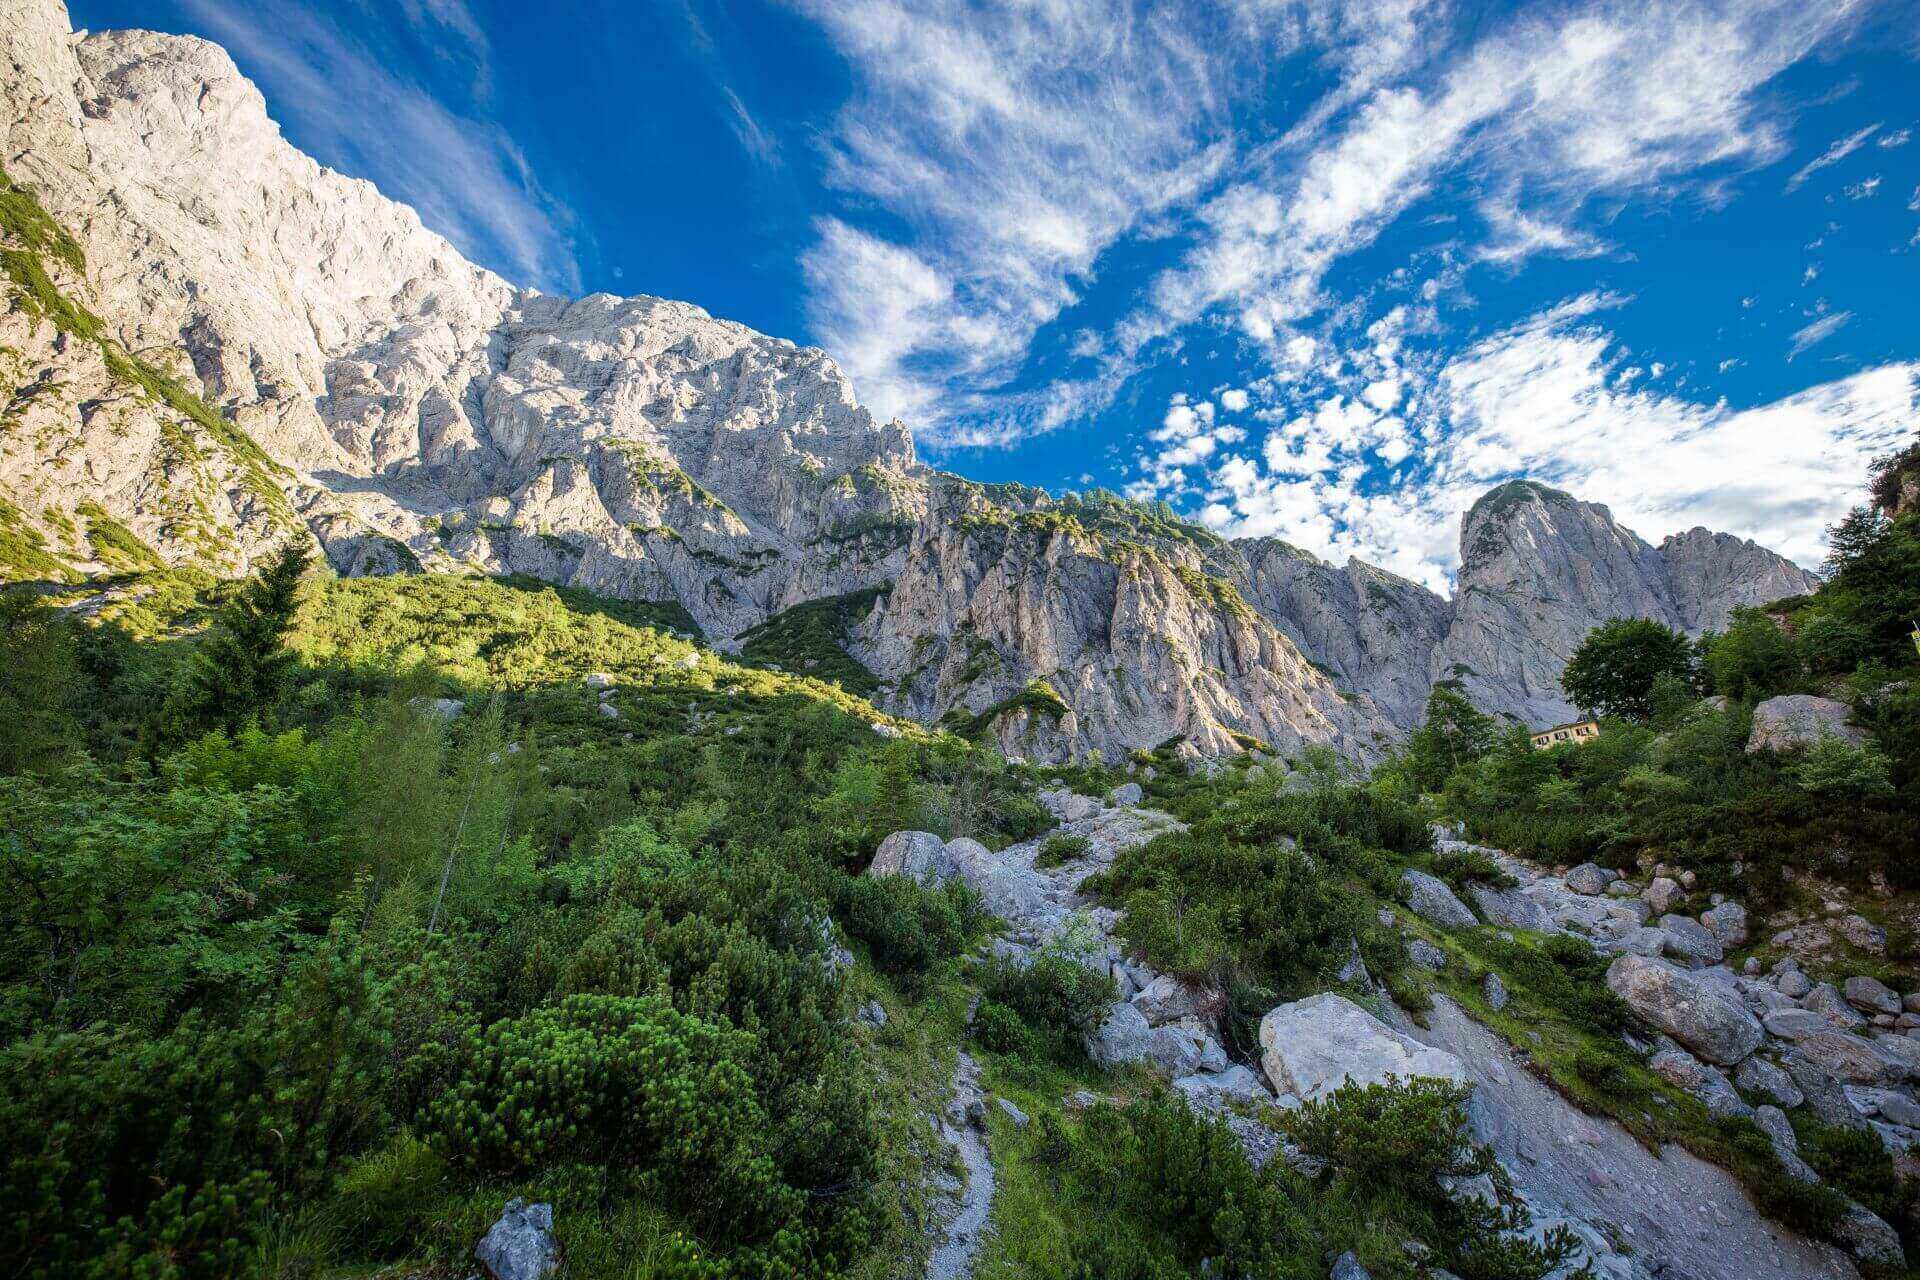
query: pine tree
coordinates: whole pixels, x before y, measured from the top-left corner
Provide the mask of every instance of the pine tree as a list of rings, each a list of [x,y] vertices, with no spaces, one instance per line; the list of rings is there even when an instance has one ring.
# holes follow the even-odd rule
[[[283,646],[297,605],[297,588],[310,559],[306,545],[291,539],[261,574],[247,582],[232,599],[221,607],[169,700],[166,716],[167,727],[182,736],[210,728],[233,729],[271,704],[281,692],[295,656]]]

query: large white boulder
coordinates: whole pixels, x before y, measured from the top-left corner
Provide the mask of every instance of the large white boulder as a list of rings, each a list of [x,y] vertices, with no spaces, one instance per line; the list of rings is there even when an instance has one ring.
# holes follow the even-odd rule
[[[1721,1066],[1735,1066],[1759,1046],[1765,1034],[1759,1022],[1749,1013],[1734,986],[1702,973],[1681,969],[1666,961],[1635,955],[1622,955],[1610,965],[1606,979],[1608,987],[1641,1017],[1706,1060]]]
[[[1426,872],[1409,869],[1402,873],[1401,881],[1402,895],[1409,909],[1430,923],[1445,928],[1471,928],[1478,924],[1477,918],[1445,882]]]
[[[1845,703],[1806,694],[1789,694],[1768,699],[1755,706],[1751,733],[1746,749],[1750,753],[1765,749],[1784,751],[1810,746],[1824,738],[1835,738],[1854,746],[1864,745],[1867,740],[1865,731],[1848,724],[1849,708]]]
[[[921,831],[900,831],[887,836],[881,843],[868,869],[868,874],[875,876],[905,875],[923,883],[937,883],[952,873],[952,864],[946,853],[946,843],[937,834]]]
[[[1118,1002],[1111,1006],[1108,1015],[1098,1027],[1086,1035],[1086,1047],[1089,1057],[1095,1064],[1109,1068],[1143,1060],[1150,1054],[1153,1030],[1137,1009],[1125,1002]]]
[[[1385,1083],[1391,1076],[1403,1081],[1418,1077],[1434,1077],[1461,1084],[1468,1078],[1460,1061],[1451,1053],[1422,1044],[1396,1031],[1345,997],[1328,992],[1277,1007],[1261,1020],[1262,1066],[1277,1093],[1315,1100],[1350,1082],[1359,1085]]]

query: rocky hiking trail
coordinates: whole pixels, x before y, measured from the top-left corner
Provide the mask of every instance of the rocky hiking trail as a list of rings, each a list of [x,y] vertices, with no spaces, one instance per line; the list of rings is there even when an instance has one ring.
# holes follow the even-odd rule
[[[964,1280],[972,1275],[974,1260],[989,1220],[995,1188],[995,1174],[983,1127],[985,1100],[979,1084],[979,1065],[965,1050],[960,1051],[953,1081],[953,1095],[940,1125],[942,1136],[961,1158],[964,1181],[947,1188],[953,1197],[953,1208],[943,1227],[941,1240],[930,1259],[926,1273],[928,1280]]]
[[[1099,1066],[1146,1065],[1196,1108],[1223,1117],[1257,1164],[1285,1151],[1280,1135],[1260,1114],[1323,1096],[1342,1083],[1431,1074],[1475,1086],[1468,1112],[1476,1139],[1490,1145],[1534,1215],[1533,1235],[1565,1225],[1582,1246],[1567,1272],[1586,1266],[1600,1280],[1789,1280],[1795,1276],[1858,1280],[1846,1251],[1801,1237],[1760,1213],[1733,1175],[1672,1143],[1654,1151],[1615,1120],[1581,1110],[1505,1039],[1441,993],[1419,1021],[1396,1007],[1356,963],[1344,977],[1361,1002],[1330,991],[1279,1006],[1262,1020],[1258,1064],[1231,1063],[1219,1037],[1220,995],[1153,971],[1128,958],[1112,936],[1119,914],[1083,898],[1076,886],[1130,848],[1184,825],[1166,813],[1140,807],[1140,788],[1128,784],[1101,800],[1059,789],[1040,796],[1060,825],[1046,835],[993,853],[974,840],[900,831],[883,842],[869,873],[966,882],[1007,926],[993,953],[1017,961],[1045,945],[1067,943],[1114,979],[1116,1000],[1086,1047]],[[1737,903],[1716,900],[1696,918],[1679,913],[1690,902],[1685,886],[1662,874],[1639,886],[1593,866],[1554,874],[1441,829],[1440,850],[1485,854],[1511,881],[1504,887],[1472,882],[1463,895],[1418,870],[1404,873],[1403,909],[1441,930],[1490,929],[1575,934],[1615,959],[1607,981],[1641,1018],[1662,1031],[1648,1066],[1713,1109],[1753,1117],[1774,1140],[1787,1167],[1813,1174],[1797,1156],[1780,1107],[1811,1106],[1827,1122],[1872,1126],[1902,1151],[1920,1136],[1891,1118],[1920,1120],[1909,1079],[1920,1074],[1920,1043],[1895,1026],[1900,997],[1850,981],[1847,994],[1805,979],[1794,962],[1737,975],[1720,960],[1746,938],[1746,916]],[[990,1233],[995,1177],[979,1063],[962,1051],[940,1130],[965,1169],[965,1180],[945,1187],[952,1203],[927,1273],[938,1280],[969,1276]],[[1898,1260],[1898,1235],[1857,1205],[1845,1233],[1851,1253],[1880,1263]],[[1062,832],[1086,839],[1084,853],[1055,867],[1036,866],[1045,840]],[[1414,963],[1447,963],[1439,947],[1407,933]],[[1721,1069],[1739,1064],[1738,1089]]]

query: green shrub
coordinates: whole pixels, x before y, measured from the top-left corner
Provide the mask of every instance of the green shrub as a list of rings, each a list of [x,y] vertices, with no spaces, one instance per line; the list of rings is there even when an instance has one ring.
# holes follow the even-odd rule
[[[1066,1195],[1099,1214],[1097,1227],[1077,1232],[1070,1247],[1077,1276],[1131,1276],[1149,1280],[1193,1274],[1205,1258],[1224,1275],[1290,1280],[1318,1274],[1317,1240],[1302,1205],[1301,1189],[1278,1160],[1256,1171],[1223,1120],[1198,1116],[1159,1092],[1123,1108],[1103,1104],[1089,1110],[1065,1157]]]
[[[973,1015],[972,1033],[980,1045],[991,1052],[1021,1057],[1038,1057],[1040,1050],[1036,1034],[1014,1009],[995,1000],[983,999]]]
[[[1625,1064],[1614,1053],[1586,1046],[1576,1049],[1571,1063],[1574,1074],[1601,1093],[1614,1094],[1624,1091],[1628,1080]]]
[[[1023,1022],[1028,1032],[1024,1048],[1068,1063],[1084,1056],[1084,1034],[1098,1026],[1114,1000],[1114,982],[1097,960],[1089,963],[1086,952],[1069,935],[1020,960],[996,958],[982,969],[979,982],[985,997],[982,1008],[992,1005],[1007,1009]]]
[[[1048,837],[1036,855],[1035,867],[1052,868],[1085,857],[1091,848],[1091,842],[1087,837],[1071,833],[1062,832]]]
[[[907,876],[870,877],[846,878],[839,890],[838,911],[847,933],[868,945],[879,969],[907,979],[925,975],[938,965],[960,954],[983,924],[977,897],[956,881],[937,888],[926,888]]]
[[[682,1209],[712,1231],[762,1231],[795,1218],[805,1197],[779,1180],[768,1144],[770,1129],[749,1069],[752,1037],[719,1024],[680,1013],[650,997],[577,996],[497,1024],[460,1047],[453,1086],[423,1116],[424,1133],[457,1165],[482,1173],[518,1178],[549,1168],[589,1166],[604,1170],[612,1189],[640,1192]]]
[[[1477,1280],[1534,1280],[1555,1270],[1573,1253],[1578,1243],[1565,1227],[1552,1228],[1537,1244],[1520,1236],[1531,1224],[1531,1214],[1514,1193],[1491,1148],[1472,1142],[1467,1133],[1465,1104],[1472,1088],[1430,1078],[1363,1086],[1349,1083],[1289,1114],[1283,1123],[1304,1152],[1327,1163],[1338,1193],[1388,1207],[1396,1202],[1412,1206],[1432,1236],[1432,1244],[1446,1269]],[[1487,1175],[1496,1193],[1492,1204],[1477,1197],[1450,1197],[1441,1180]]]

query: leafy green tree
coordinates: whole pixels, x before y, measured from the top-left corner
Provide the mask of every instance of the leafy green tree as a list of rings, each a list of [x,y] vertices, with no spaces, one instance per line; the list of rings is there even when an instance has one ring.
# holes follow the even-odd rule
[[[1495,742],[1496,727],[1493,718],[1480,712],[1463,692],[1443,685],[1434,687],[1428,698],[1423,725],[1407,740],[1406,763],[1410,778],[1422,792],[1439,792],[1455,770],[1484,754]]]
[[[283,645],[296,609],[299,582],[309,563],[309,549],[297,539],[287,542],[262,573],[248,582],[217,612],[208,633],[197,648],[170,701],[166,718],[169,729],[190,733],[208,727],[232,729],[271,705],[281,692],[296,657]]]
[[[1754,702],[1797,688],[1805,679],[1799,646],[1765,612],[1754,608],[1735,609],[1727,630],[1707,642],[1705,663],[1716,692],[1738,701]]]
[[[1697,681],[1697,659],[1694,645],[1686,636],[1651,619],[1615,618],[1592,631],[1576,650],[1562,675],[1561,686],[1570,700],[1590,713],[1639,719],[1650,717],[1655,684],[1662,675],[1671,675],[1692,683]]]
[[[1920,619],[1920,512],[1910,511],[1895,520],[1872,508],[1860,507],[1828,530],[1829,556],[1826,566],[1829,577],[1818,598],[1822,612],[1862,627],[1871,639],[1871,655],[1892,665],[1908,665],[1916,658],[1908,632]]]

